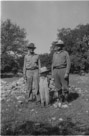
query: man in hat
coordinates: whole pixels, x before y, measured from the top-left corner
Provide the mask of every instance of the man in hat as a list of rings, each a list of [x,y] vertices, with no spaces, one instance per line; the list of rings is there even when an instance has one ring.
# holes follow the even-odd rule
[[[59,101],[59,98],[62,103],[62,98],[63,94],[65,96],[65,100],[67,100],[69,90],[68,88],[69,84],[69,80],[70,64],[70,59],[69,55],[67,51],[63,50],[64,44],[64,42],[60,40],[56,42],[55,47],[55,53],[53,54],[52,69],[52,75],[55,81],[55,85],[56,89],[58,92],[58,99]]]
[[[31,97],[33,84],[34,81],[34,85],[35,91],[36,99],[38,102],[39,90],[39,77],[40,63],[39,55],[38,55],[34,53],[34,49],[36,48],[34,44],[35,43],[30,43],[29,45],[28,43],[27,49],[28,47],[28,52],[26,56],[24,58],[24,62],[23,71],[24,79],[26,79],[27,90],[28,94],[28,101],[32,99]]]

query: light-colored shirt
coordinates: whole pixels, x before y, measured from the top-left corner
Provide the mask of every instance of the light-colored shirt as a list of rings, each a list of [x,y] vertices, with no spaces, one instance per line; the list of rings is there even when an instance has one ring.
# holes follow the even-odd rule
[[[40,77],[40,81],[39,84],[40,88],[40,92],[47,91],[49,91],[48,82],[48,81],[47,77]]]
[[[32,54],[27,54],[24,58],[24,62],[23,73],[25,74],[27,69],[30,70],[40,69],[40,62],[39,55],[35,54],[30,55]]]
[[[38,65],[39,55],[33,54],[35,55],[28,55],[28,53],[25,57],[26,65],[26,69],[34,69],[38,68]]]

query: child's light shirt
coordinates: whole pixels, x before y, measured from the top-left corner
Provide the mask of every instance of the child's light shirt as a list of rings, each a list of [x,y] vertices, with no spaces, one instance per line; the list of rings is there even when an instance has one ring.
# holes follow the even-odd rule
[[[47,77],[40,77],[40,87],[43,88],[47,89],[48,91],[48,82]]]

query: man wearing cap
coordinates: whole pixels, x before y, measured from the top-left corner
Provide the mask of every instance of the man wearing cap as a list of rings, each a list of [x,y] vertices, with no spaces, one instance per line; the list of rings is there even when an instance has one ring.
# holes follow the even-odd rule
[[[55,86],[58,92],[59,97],[58,100],[59,98],[62,103],[62,101],[61,96],[64,95],[66,100],[67,100],[68,93],[69,91],[68,92],[69,88],[68,90],[69,80],[70,64],[70,59],[69,55],[67,51],[63,50],[64,44],[64,42],[60,40],[56,42],[55,47],[55,53],[53,54],[52,67],[52,75],[55,81]]]
[[[30,43],[29,45],[28,43],[27,49],[28,47],[28,52],[26,56],[24,58],[24,62],[23,71],[24,79],[26,79],[27,90],[28,94],[28,101],[31,100],[32,89],[33,83],[34,81],[34,85],[35,91],[36,99],[38,102],[39,87],[39,77],[40,63],[39,55],[38,55],[34,53],[34,49],[36,48],[34,44],[35,43]]]

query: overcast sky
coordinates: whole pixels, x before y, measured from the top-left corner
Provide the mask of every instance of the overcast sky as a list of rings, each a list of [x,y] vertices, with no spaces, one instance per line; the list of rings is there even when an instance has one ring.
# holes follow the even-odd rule
[[[81,24],[85,24],[89,23],[89,1],[49,1],[2,1],[1,4],[1,10],[2,20],[11,19],[12,22],[17,24],[18,25],[22,28],[25,28],[27,33],[27,38],[29,41],[30,42],[34,42],[36,47],[37,47],[36,52],[39,53],[44,53],[49,52],[49,51],[52,41],[56,40],[57,36],[57,29],[60,29],[64,27],[67,28],[74,28],[78,25]]]

